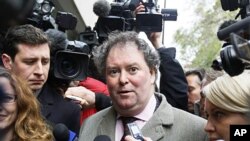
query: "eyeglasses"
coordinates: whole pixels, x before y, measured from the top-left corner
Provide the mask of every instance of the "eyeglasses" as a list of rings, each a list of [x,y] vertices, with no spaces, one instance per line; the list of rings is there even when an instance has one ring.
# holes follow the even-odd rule
[[[17,97],[17,95],[8,95],[8,94],[4,96],[3,97],[1,101],[1,103],[14,103],[16,101]]]

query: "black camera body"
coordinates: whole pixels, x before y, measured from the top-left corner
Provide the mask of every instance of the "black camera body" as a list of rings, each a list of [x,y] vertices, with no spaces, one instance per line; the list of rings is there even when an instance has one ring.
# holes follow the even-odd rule
[[[54,76],[57,78],[67,80],[84,80],[87,76],[89,60],[89,55],[88,55],[90,51],[88,46],[86,43],[78,41],[68,41],[68,44],[66,49],[57,51],[55,55],[54,66]]]
[[[81,32],[79,35],[79,40],[83,42],[84,42],[89,45],[91,49],[96,45],[98,45],[98,41],[97,34],[94,30],[91,30],[91,27],[86,27],[84,32]]]
[[[230,10],[228,11],[233,11],[239,8],[243,8],[250,4],[250,1],[248,0],[221,0],[221,5],[223,10],[225,11]]]
[[[127,0],[129,1],[121,0],[117,0],[109,4],[108,2],[103,5],[103,7],[110,7],[110,9],[107,8],[105,12],[106,12],[109,14],[104,16],[99,13],[98,14],[99,17],[96,23],[94,30],[96,30],[99,38],[98,39],[99,43],[101,43],[105,40],[107,39],[109,33],[116,30],[123,31],[132,31],[135,25],[135,19],[131,10],[130,11],[130,7],[133,8],[134,8],[133,3],[134,0]],[[101,9],[101,6],[100,6],[95,9]],[[139,5],[139,4],[140,3],[136,4]]]
[[[162,27],[163,21],[176,21],[177,19],[178,14],[176,9],[163,9],[162,8],[161,13],[157,12],[158,10],[153,1],[154,0],[149,0],[148,3],[143,3],[146,9],[146,11],[145,12],[141,12],[136,15],[136,27],[137,31],[154,32],[160,32],[162,31]]]
[[[35,2],[33,9],[31,13],[27,18],[26,22],[24,23],[29,24],[31,24],[39,28],[44,30],[44,31],[51,28],[55,28],[55,24],[53,22],[53,17],[51,16],[53,11],[55,8],[55,7],[54,3],[50,0],[34,0]]]
[[[162,30],[162,25],[163,21],[176,21],[177,19],[177,10],[175,9],[163,9],[162,8],[161,13],[152,12],[150,13],[142,12],[137,14],[136,17],[136,28],[138,31],[153,32],[161,32]],[[146,21],[148,22],[145,22]]]

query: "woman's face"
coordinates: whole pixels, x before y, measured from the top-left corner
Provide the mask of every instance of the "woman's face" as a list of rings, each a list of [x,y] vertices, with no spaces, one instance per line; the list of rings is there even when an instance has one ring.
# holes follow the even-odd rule
[[[9,128],[10,126],[14,126],[14,123],[17,117],[17,107],[14,89],[13,88],[11,85],[9,80],[5,77],[0,77],[0,85],[5,93],[6,95],[4,99],[0,104],[0,130],[3,130]]]
[[[246,116],[241,113],[230,112],[220,108],[216,106],[207,99],[205,101],[205,112],[207,115],[207,123],[205,127],[205,131],[207,132],[211,141],[222,139],[226,141],[229,141],[230,139],[230,125],[236,125],[234,124],[241,125],[249,124],[250,122],[250,121]]]

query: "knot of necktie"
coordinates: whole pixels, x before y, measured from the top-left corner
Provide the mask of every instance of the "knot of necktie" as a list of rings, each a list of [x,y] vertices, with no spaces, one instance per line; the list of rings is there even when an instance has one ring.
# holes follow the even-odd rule
[[[139,120],[135,117],[120,117],[121,120],[124,128],[124,133],[121,140],[122,141],[124,140],[125,136],[130,135],[130,133],[129,129],[127,125],[129,123],[131,123],[137,120]]]

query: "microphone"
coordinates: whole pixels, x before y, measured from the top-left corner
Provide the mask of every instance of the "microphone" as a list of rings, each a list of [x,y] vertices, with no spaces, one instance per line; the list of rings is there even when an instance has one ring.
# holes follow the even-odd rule
[[[97,135],[99,136],[95,137],[94,141],[111,141],[110,137],[109,137],[106,135]]]
[[[93,11],[97,16],[101,17],[105,17],[109,15],[111,8],[111,7],[108,1],[104,0],[98,0],[94,3],[93,7]]]
[[[250,17],[248,17],[246,18],[241,20],[229,26],[218,31],[217,34],[218,39],[223,40],[227,38],[228,38],[230,33],[239,31],[240,30],[248,27],[250,23]]]
[[[53,134],[56,140],[57,141],[78,141],[78,139],[76,133],[73,132],[68,129],[64,124],[60,123],[56,125],[55,126],[53,130]]]
[[[49,39],[51,43],[50,47],[51,46],[50,50],[51,48],[51,54],[54,56],[56,52],[56,51],[61,50],[63,50],[67,48],[67,37],[65,33],[61,31],[54,29],[49,29],[45,31],[45,32]]]

